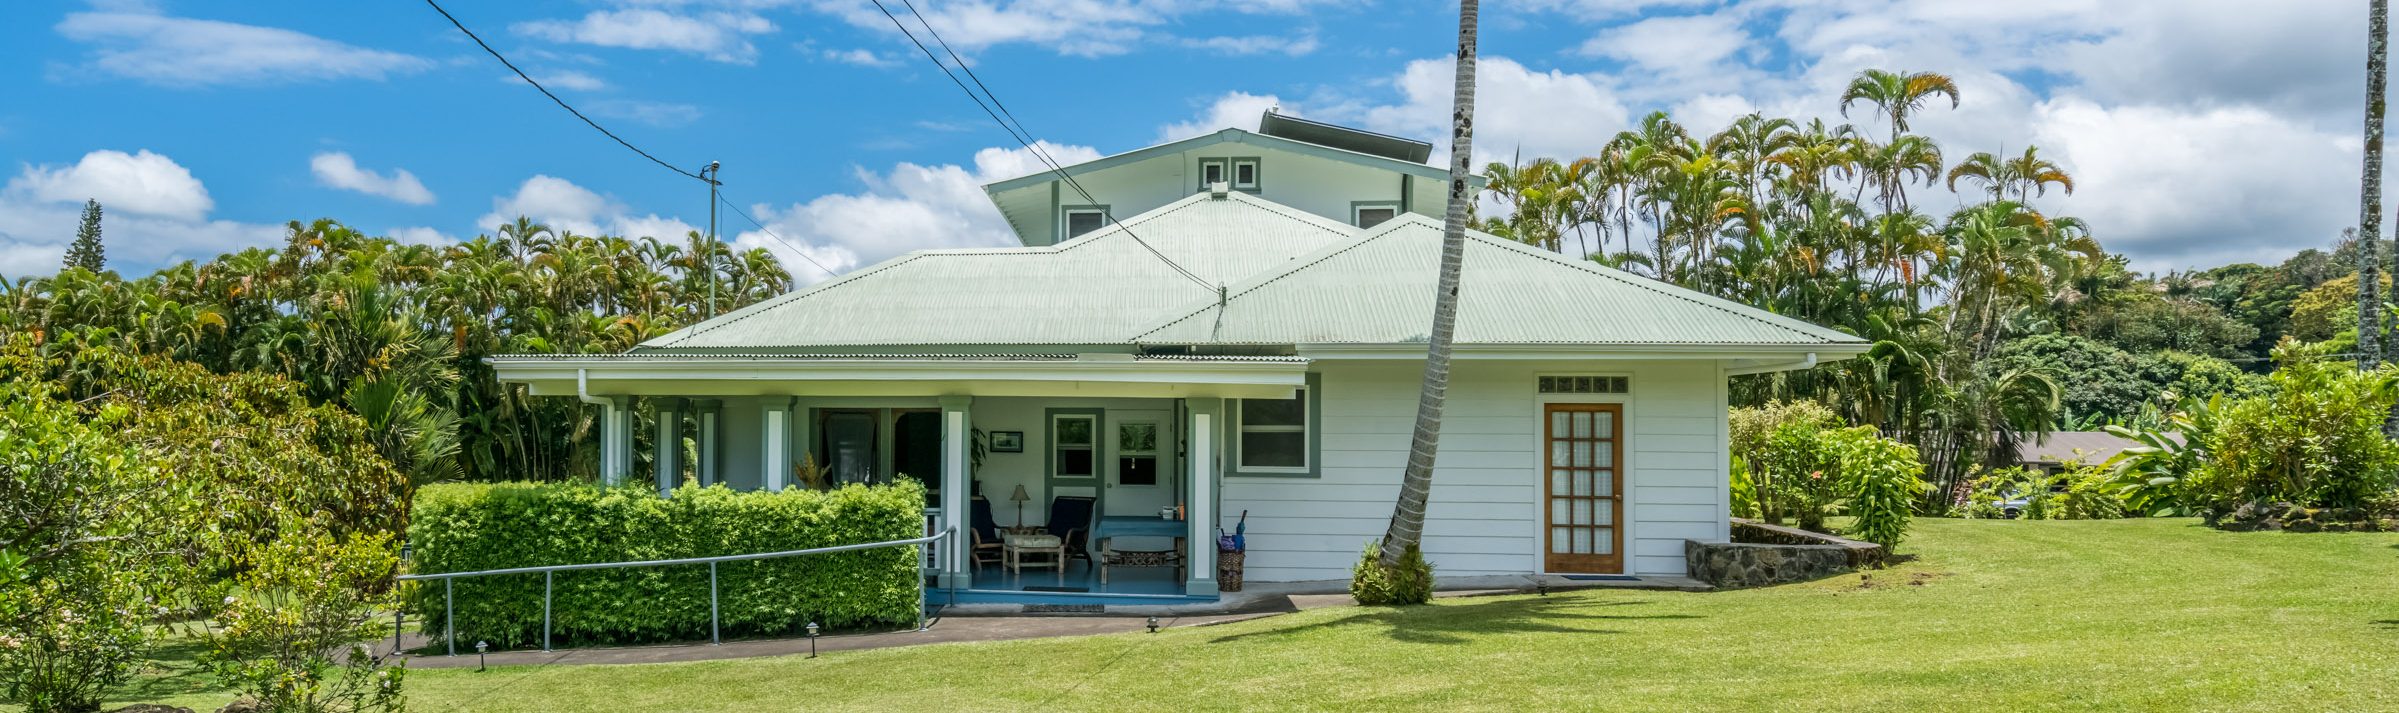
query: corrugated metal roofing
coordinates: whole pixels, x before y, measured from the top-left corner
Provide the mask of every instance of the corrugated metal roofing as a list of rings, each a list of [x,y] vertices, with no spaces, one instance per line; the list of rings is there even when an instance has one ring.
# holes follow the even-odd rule
[[[1235,192],[1221,199],[1200,193],[1064,244],[1044,247],[917,252],[812,288],[770,300],[643,343],[642,349],[780,349],[819,346],[1122,344],[1174,308],[1217,294],[1215,288],[1353,238],[1354,227]],[[1134,240],[1135,236],[1212,285],[1205,286],[1186,278]]]
[[[1859,343],[1853,336],[1747,306],[1474,232],[1469,239],[1462,276],[1456,344],[1722,345],[1803,345]],[[1410,214],[1384,224],[1357,241],[1313,255],[1233,287],[1224,307],[1206,299],[1134,339],[1141,344],[1398,344],[1427,342],[1440,254],[1441,225],[1427,218]]]
[[[1132,233],[1113,227],[1055,247],[918,252],[652,340],[637,348],[635,356],[691,353],[786,358],[808,350],[887,352],[882,358],[905,358],[909,351],[1042,351],[1076,346],[1193,345],[1407,344],[1426,342],[1440,242],[1439,223],[1411,213],[1367,231],[1236,192],[1219,199],[1201,193],[1125,221]],[[1468,246],[1457,342],[1470,345],[1719,346],[1793,347],[1862,344],[1851,335],[1475,232]],[[1222,309],[1217,288],[1188,280],[1132,239],[1134,234],[1209,282],[1226,285]]]
[[[802,353],[782,354],[698,352],[636,352],[619,354],[510,354],[486,356],[485,361],[490,363],[608,361],[631,360],[647,361],[661,359],[785,361],[796,360],[867,361],[1073,361],[1083,357],[1077,354],[956,353],[851,354]],[[1127,356],[1129,361],[1197,362],[1206,363],[1307,363],[1309,359],[1293,356],[1251,356],[1140,354]]]

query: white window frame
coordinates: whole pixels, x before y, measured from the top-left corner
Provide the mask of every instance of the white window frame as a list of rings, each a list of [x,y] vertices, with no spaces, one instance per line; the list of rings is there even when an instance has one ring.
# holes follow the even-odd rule
[[[1105,205],[1073,205],[1061,207],[1059,217],[1059,243],[1106,230],[1110,223],[1109,215],[1110,207]],[[1097,214],[1100,219],[1099,225],[1091,230],[1080,234],[1070,234],[1072,217],[1080,214]]]
[[[1222,182],[1230,183],[1232,174],[1231,159],[1220,157],[1199,159],[1195,174],[1198,179],[1198,189],[1203,191],[1209,190],[1213,183]],[[1217,168],[1219,180],[1211,181],[1208,175],[1208,170],[1211,166]]]
[[[1226,177],[1232,188],[1247,191],[1258,191],[1262,184],[1262,166],[1261,159],[1254,157],[1236,157],[1230,159]],[[1245,182],[1240,180],[1240,170],[1244,167],[1250,168],[1250,179]]]
[[[1402,212],[1398,201],[1361,201],[1353,203],[1350,218],[1353,226],[1365,228],[1362,217],[1363,210],[1386,209],[1391,211],[1391,216],[1383,222],[1395,221]]]
[[[1293,396],[1302,404],[1301,424],[1297,426],[1251,426],[1244,421],[1242,405],[1245,399],[1227,399],[1231,406],[1228,420],[1231,437],[1229,445],[1235,474],[1259,474],[1311,476],[1316,474],[1316,442],[1318,435],[1312,425],[1318,422],[1313,396],[1313,385],[1296,388]],[[1287,433],[1298,432],[1303,434],[1301,458],[1303,462],[1301,466],[1251,466],[1244,461],[1245,435],[1250,432],[1267,433]]]

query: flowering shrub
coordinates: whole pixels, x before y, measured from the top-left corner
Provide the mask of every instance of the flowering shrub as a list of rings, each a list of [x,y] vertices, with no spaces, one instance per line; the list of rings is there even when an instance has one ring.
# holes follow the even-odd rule
[[[245,595],[225,598],[207,659],[214,672],[267,709],[303,713],[337,713],[402,710],[402,667],[388,667],[361,644],[390,634],[378,613],[396,604],[391,593],[397,558],[389,535],[363,534],[339,541],[319,528],[295,525],[284,528],[290,534],[254,551],[238,581]]]

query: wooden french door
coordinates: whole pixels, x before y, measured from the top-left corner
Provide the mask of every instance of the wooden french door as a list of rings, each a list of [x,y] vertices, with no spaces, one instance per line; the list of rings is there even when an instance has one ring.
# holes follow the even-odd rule
[[[1555,403],[1544,405],[1545,486],[1544,570],[1550,573],[1588,573],[1611,574],[1624,572],[1622,549],[1622,408],[1621,404]]]

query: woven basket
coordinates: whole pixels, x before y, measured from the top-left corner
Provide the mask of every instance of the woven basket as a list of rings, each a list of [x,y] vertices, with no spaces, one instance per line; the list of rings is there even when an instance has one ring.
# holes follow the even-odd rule
[[[1226,552],[1220,551],[1217,555],[1217,570],[1218,588],[1220,592],[1237,592],[1242,591],[1245,552]]]

